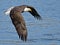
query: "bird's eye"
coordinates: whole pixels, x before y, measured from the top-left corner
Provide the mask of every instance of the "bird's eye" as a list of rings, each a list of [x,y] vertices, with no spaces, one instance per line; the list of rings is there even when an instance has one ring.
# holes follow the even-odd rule
[[[22,13],[24,12],[23,10]]]

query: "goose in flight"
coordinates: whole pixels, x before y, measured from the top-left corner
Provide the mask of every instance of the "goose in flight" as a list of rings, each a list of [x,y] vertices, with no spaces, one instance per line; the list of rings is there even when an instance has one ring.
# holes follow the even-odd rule
[[[27,39],[27,30],[24,18],[23,19],[22,13],[26,11],[27,12],[31,13],[33,17],[34,16],[37,20],[38,18],[40,21],[41,17],[33,7],[26,5],[20,5],[22,6],[18,6],[12,7],[5,11],[6,16],[7,15],[10,15],[10,17],[12,21],[13,25],[14,25],[20,39],[21,37],[21,40],[26,41]]]

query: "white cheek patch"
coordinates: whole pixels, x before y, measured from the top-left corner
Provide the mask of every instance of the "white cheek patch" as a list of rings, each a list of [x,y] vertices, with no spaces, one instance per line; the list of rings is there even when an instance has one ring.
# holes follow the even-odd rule
[[[31,9],[26,7],[24,10],[25,11],[31,11]]]
[[[10,11],[15,7],[11,7],[5,11],[5,14],[8,15],[10,14]]]

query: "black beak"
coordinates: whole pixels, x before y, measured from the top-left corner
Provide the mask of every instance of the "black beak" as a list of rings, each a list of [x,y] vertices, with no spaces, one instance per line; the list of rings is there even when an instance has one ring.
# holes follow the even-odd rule
[[[40,20],[41,18],[41,17],[33,7],[28,7],[33,11],[29,11],[34,17]]]

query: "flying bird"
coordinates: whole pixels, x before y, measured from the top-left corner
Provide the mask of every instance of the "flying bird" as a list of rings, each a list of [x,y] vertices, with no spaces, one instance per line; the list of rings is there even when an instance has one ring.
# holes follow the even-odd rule
[[[13,25],[14,25],[20,39],[21,37],[21,40],[26,41],[27,39],[27,30],[24,18],[23,19],[22,13],[26,11],[27,12],[31,13],[33,17],[34,16],[37,20],[38,18],[40,21],[41,17],[37,12],[32,6],[24,5],[19,6],[11,7],[5,11],[6,16],[7,15],[10,15],[10,17],[12,21]]]

